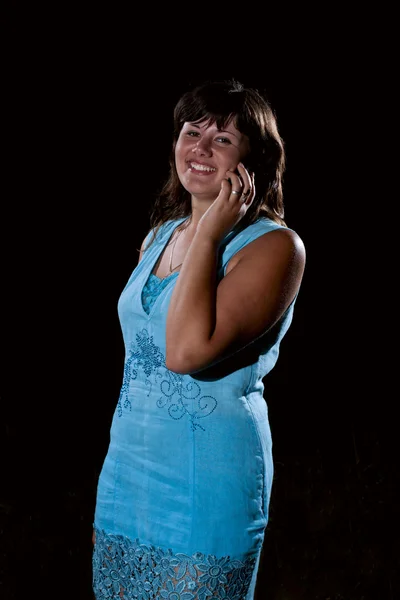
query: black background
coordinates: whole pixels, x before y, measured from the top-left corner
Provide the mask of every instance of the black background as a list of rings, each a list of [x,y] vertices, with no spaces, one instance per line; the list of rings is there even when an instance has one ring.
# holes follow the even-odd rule
[[[266,94],[274,107],[287,152],[287,171],[284,184],[287,223],[302,236],[307,250],[307,265],[291,328],[283,341],[279,362],[265,382],[274,445],[275,479],[256,599],[260,600],[392,600],[400,595],[397,456],[397,421],[392,408],[396,394],[389,385],[391,353],[386,340],[390,311],[377,311],[386,286],[385,265],[376,261],[371,248],[380,245],[373,220],[380,212],[368,205],[372,172],[378,169],[379,150],[372,140],[383,75],[375,37],[354,35],[366,24],[319,15],[317,28],[310,23],[307,14],[291,15],[291,23],[261,21],[254,10],[226,21],[226,14],[188,16],[181,24],[167,25],[167,14],[154,7],[154,18],[143,21],[143,14],[45,14],[16,12],[5,23],[2,40],[3,126],[3,200],[1,210],[1,364],[0,597],[5,600],[35,597],[91,600],[91,532],[97,479],[108,444],[108,432],[122,377],[123,349],[116,309],[118,297],[137,260],[137,250],[147,230],[149,206],[167,172],[174,104],[186,87],[204,79],[234,77]]]

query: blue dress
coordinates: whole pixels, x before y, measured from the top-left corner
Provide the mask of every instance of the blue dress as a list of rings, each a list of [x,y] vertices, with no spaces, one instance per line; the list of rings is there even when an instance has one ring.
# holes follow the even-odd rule
[[[280,342],[291,322],[294,302],[271,330],[241,351],[208,369],[187,376],[169,371],[165,365],[165,334],[167,310],[178,272],[162,280],[151,273],[175,228],[185,219],[179,219],[165,223],[131,275],[118,301],[118,311],[126,353],[122,385],[112,422],[109,446],[98,481],[94,521],[96,540],[93,552],[93,589],[97,600],[113,599],[134,600],[206,600],[210,599],[251,600],[254,596],[257,573],[266,525],[273,477],[272,443],[263,379],[276,363]],[[225,237],[219,253],[218,277],[223,278],[229,259],[248,243],[280,226],[265,217],[241,230],[233,230]]]

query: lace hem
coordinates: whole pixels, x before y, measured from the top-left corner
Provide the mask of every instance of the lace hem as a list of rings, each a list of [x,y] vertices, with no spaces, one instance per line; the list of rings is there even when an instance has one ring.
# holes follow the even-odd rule
[[[138,539],[133,541],[121,535],[111,535],[95,528],[96,538],[93,554],[93,589],[96,600],[209,600],[213,599],[244,600],[249,588],[256,563],[256,557],[247,558],[244,562],[232,559],[228,556],[218,558],[213,555],[209,555],[198,552],[190,556],[182,553],[174,553],[170,550],[163,550],[150,545],[141,544]]]

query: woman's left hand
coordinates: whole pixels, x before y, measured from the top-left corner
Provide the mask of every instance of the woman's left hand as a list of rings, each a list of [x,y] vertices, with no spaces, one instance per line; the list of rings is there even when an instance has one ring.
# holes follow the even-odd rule
[[[254,199],[255,195],[254,174],[250,175],[242,163],[238,163],[237,172],[229,169],[226,174],[226,178],[222,179],[220,192],[216,199],[206,211],[199,221],[197,230],[218,242],[220,242],[239,221],[243,218]]]

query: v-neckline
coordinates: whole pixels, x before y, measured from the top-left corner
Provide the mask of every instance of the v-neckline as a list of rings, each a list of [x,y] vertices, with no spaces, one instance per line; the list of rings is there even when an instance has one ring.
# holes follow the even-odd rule
[[[152,315],[158,302],[165,291],[169,285],[179,274],[180,270],[170,274],[163,278],[159,277],[153,273],[154,268],[167,245],[171,239],[176,229],[187,217],[184,217],[177,220],[171,230],[170,233],[164,243],[160,245],[160,249],[152,263],[149,271],[145,271],[148,273],[141,287],[140,294],[140,305],[143,312],[145,316],[149,319]],[[167,281],[160,293],[157,297],[148,314],[144,309],[142,297],[143,295],[143,291],[149,280],[150,276],[156,277],[160,281]]]
[[[156,277],[161,281],[166,279],[172,275],[180,272],[177,271],[170,273],[164,277],[160,277],[153,272],[155,267],[166,248],[169,244],[176,230],[188,217],[184,217],[177,220],[175,225],[170,233],[170,234],[165,242],[162,246],[153,263],[150,271],[149,276],[152,275]]]

